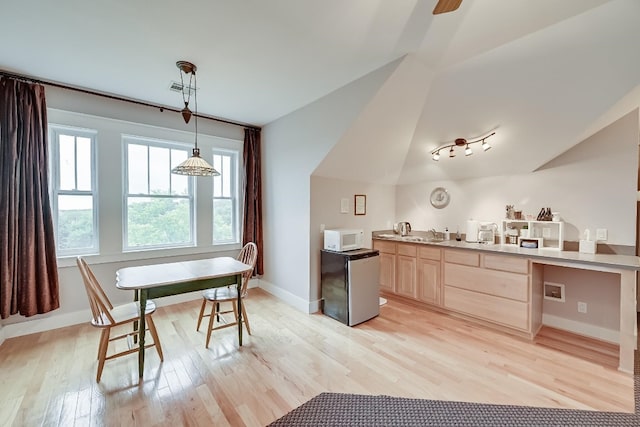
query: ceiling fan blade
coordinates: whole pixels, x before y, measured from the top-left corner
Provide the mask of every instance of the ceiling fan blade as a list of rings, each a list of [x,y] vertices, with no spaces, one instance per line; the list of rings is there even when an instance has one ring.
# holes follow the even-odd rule
[[[463,0],[439,0],[434,9],[433,12],[434,15],[438,14],[451,12],[457,10]]]

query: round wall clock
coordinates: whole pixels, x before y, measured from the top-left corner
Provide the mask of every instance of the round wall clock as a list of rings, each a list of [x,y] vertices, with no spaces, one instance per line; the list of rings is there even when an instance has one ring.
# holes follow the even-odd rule
[[[436,187],[431,193],[430,198],[430,202],[432,206],[438,209],[444,208],[449,204],[450,200],[450,196],[446,189],[442,187]]]

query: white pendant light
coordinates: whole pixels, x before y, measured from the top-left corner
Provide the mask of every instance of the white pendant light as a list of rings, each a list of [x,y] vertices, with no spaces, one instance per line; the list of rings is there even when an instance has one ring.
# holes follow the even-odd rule
[[[172,173],[181,175],[196,176],[218,176],[221,174],[213,168],[209,163],[200,156],[200,151],[197,144],[198,132],[197,87],[196,66],[190,62],[184,61],[177,61],[176,65],[180,71],[180,75],[182,84],[182,90],[183,100],[185,105],[181,113],[184,120],[188,124],[192,115],[189,105],[192,89],[193,87],[195,110],[195,141],[192,156],[171,170]],[[183,77],[184,74],[190,74],[189,85],[185,88]],[[193,79],[194,85],[190,86]]]

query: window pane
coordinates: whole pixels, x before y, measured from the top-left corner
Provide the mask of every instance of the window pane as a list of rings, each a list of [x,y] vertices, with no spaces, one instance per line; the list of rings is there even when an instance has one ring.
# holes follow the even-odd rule
[[[129,193],[134,194],[149,194],[148,183],[148,169],[147,146],[134,144],[128,144],[128,181]]]
[[[223,197],[222,190],[222,186],[223,174],[221,173],[221,175],[213,177],[213,181],[214,189],[213,191],[214,197]],[[213,166],[216,171],[221,172],[222,169],[222,155],[213,155]]]
[[[149,163],[150,185],[150,194],[161,194],[166,195],[170,194],[170,151],[168,148],[154,147],[149,147]]]
[[[222,189],[223,193],[223,197],[231,197],[231,156],[223,156],[223,165],[221,173],[223,177],[223,187]]]
[[[89,248],[93,246],[94,235],[93,234],[93,196],[77,195],[60,195],[58,198],[58,224],[57,245],[59,250],[67,250]]]
[[[75,158],[75,137],[68,135],[59,135],[59,167],[60,189],[65,190],[72,190],[76,189],[75,174],[75,167],[76,163]]]
[[[174,244],[186,244],[191,242],[190,217],[189,199],[154,198],[150,197],[128,197],[128,213],[127,224],[128,228],[127,243],[128,247],[159,246]]]
[[[170,174],[171,182],[171,195],[186,195],[189,193],[188,182],[188,176],[174,174]],[[171,149],[171,168],[173,168],[181,163],[186,160],[188,156],[188,152],[185,150],[181,150]]]
[[[233,222],[233,207],[232,200],[228,199],[215,199],[213,203],[213,238],[214,242],[234,241]]]
[[[77,189],[84,191],[91,191],[92,187],[91,176],[91,139],[84,137],[78,137],[76,146],[77,152]]]

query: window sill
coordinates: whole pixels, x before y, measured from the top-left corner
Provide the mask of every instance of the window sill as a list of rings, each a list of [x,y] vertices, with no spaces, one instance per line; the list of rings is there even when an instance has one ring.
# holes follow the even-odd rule
[[[205,247],[194,247],[147,250],[112,254],[82,255],[90,264],[103,264],[132,261],[141,260],[148,260],[166,258],[177,256],[193,255],[207,253],[215,254],[223,252],[236,251],[242,247],[240,243],[228,244]],[[72,267],[76,267],[76,255],[71,256],[61,256],[57,258],[57,264],[59,268]]]

